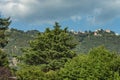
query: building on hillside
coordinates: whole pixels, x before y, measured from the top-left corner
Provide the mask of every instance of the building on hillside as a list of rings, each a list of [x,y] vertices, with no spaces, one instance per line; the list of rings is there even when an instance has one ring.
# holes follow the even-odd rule
[[[110,33],[112,31],[108,30],[105,30],[105,32]]]
[[[94,36],[102,36],[102,35],[96,32],[94,32]]]
[[[98,35],[97,32],[94,32],[94,36],[97,36]]]
[[[77,32],[72,32],[76,35],[79,33]]]

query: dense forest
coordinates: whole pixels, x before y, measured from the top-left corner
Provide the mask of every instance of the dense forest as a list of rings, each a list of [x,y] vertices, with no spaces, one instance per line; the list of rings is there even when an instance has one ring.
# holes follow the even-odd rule
[[[61,28],[60,24],[56,22],[53,27],[53,29],[47,28],[44,32],[40,32],[36,30],[32,30],[28,31],[25,32],[20,30],[14,29],[9,29],[10,22],[11,24],[10,18],[0,18],[0,71],[0,80],[120,80],[120,48],[120,35],[118,35],[114,32],[110,30],[105,30],[101,29],[94,31],[77,32],[73,31],[69,31],[68,28],[61,29]]]

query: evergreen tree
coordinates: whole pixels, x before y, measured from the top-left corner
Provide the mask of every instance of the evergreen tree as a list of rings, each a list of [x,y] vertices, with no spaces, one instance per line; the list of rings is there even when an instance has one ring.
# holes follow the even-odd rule
[[[1,47],[0,52],[0,66],[3,67],[4,66],[8,66],[8,61],[7,54],[3,52],[5,51],[1,50],[5,47],[8,42],[6,39],[5,31],[7,30],[9,25],[11,22],[10,20],[9,22],[10,17],[6,19],[5,17],[5,19],[1,18],[0,19],[0,49]]]
[[[5,31],[7,30],[9,25],[10,25],[11,21],[8,20],[10,20],[10,16],[9,18],[5,19],[7,18],[3,19],[5,18],[0,18],[0,48],[4,48],[8,42],[6,39]]]
[[[8,59],[7,54],[0,49],[0,67],[8,67]]]
[[[9,24],[10,26],[11,21],[9,21],[10,17],[9,18],[5,19],[7,18],[3,19],[5,18],[0,18],[0,80],[8,80],[8,78],[12,76],[10,69],[9,70],[8,56],[4,51],[3,49],[7,44],[8,42],[6,38],[5,32],[8,28]]]
[[[39,33],[35,40],[31,41],[30,44],[30,48],[24,50],[24,52],[23,59],[26,64],[31,65],[41,65],[43,71],[56,70],[64,66],[65,62],[66,62],[70,59],[74,57],[76,54],[70,49],[73,49],[74,48],[76,44],[73,41],[72,43],[72,38],[69,34],[67,30],[67,28],[63,29],[60,29],[61,26],[57,23],[56,22],[53,30],[50,30],[48,27],[43,33]]]

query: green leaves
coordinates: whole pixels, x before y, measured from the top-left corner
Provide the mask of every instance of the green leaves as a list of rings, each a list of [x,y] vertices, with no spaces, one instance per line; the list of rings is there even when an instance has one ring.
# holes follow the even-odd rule
[[[61,80],[67,80],[65,79],[70,80],[118,80],[120,78],[119,74],[120,76],[120,56],[116,55],[118,54],[112,53],[108,51],[103,47],[97,47],[99,48],[95,48],[91,50],[88,54],[82,54],[74,58],[65,64],[65,67],[61,69],[59,73],[60,79]]]
[[[38,66],[24,66],[24,67],[17,71],[16,75],[17,75],[18,80],[46,80],[45,77],[45,73],[41,71],[40,67]]]

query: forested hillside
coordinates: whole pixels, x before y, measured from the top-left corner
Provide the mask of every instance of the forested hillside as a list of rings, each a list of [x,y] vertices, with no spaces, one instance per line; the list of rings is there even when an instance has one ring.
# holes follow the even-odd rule
[[[92,31],[94,32],[90,31],[87,31],[83,33],[84,32],[79,32],[76,34],[73,33],[76,38],[79,42],[75,49],[79,54],[79,52],[86,53],[90,50],[90,49],[101,45],[106,47],[108,50],[113,51],[120,53],[120,48],[119,50],[120,46],[120,42],[119,44],[120,40],[120,35],[119,35],[112,31],[108,30],[109,31],[101,29],[100,30]]]
[[[115,32],[111,31],[110,32],[106,32],[106,31],[102,29],[100,30],[93,31],[77,32],[70,32],[72,31],[68,32],[74,37],[75,37],[75,40],[73,41],[77,42],[77,45],[75,49],[74,50],[78,53],[87,53],[90,49],[101,45],[105,46],[108,50],[113,51],[120,53],[120,48],[119,50],[120,44],[120,35],[116,35]],[[5,48],[6,52],[11,54],[15,54],[17,55],[22,54],[21,49],[29,46],[29,44],[28,44],[31,39],[32,41],[35,37],[39,32],[40,31],[35,30],[31,30],[26,32],[19,30],[15,29],[11,29],[7,32],[9,33],[8,40],[9,38],[9,42],[8,44]]]
[[[35,39],[33,38],[37,35],[38,31],[37,30],[33,30],[25,32],[21,30],[13,29],[14,28],[10,29],[7,31],[5,32],[8,34],[9,34],[7,38],[8,38],[9,43],[8,44],[5,48],[5,51],[10,54],[12,54],[15,55],[13,54],[17,55],[21,54],[21,49],[29,46],[29,44],[28,44],[30,40]]]

